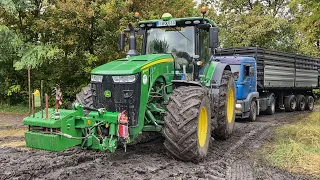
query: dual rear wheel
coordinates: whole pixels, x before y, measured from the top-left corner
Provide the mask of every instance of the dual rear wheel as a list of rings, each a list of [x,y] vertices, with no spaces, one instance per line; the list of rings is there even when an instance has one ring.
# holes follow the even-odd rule
[[[214,103],[210,102],[209,93],[209,89],[205,87],[195,86],[181,86],[173,90],[169,103],[167,106],[167,112],[164,118],[165,123],[164,127],[164,131],[165,140],[164,145],[167,150],[169,156],[184,161],[189,161],[198,162],[204,159],[208,152],[211,136],[222,139],[228,138],[232,132],[234,127],[235,113],[235,91],[234,80],[230,71],[223,72],[223,75],[217,99]],[[211,107],[213,103],[215,107]]]

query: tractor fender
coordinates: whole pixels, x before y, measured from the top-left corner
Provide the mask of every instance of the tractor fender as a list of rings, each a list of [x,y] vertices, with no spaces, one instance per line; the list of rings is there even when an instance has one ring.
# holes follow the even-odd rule
[[[210,82],[210,89],[209,94],[211,101],[211,106],[213,109],[212,114],[212,118],[214,115],[215,110],[217,107],[217,103],[219,103],[215,100],[219,98],[219,96],[220,86],[223,73],[224,70],[231,70],[230,66],[228,64],[217,62],[211,61],[212,65],[216,67],[215,68],[212,74]]]
[[[222,77],[223,71],[226,70],[231,70],[230,66],[228,64],[222,63],[217,63],[211,79],[211,85],[210,83],[211,89],[219,89]],[[218,91],[217,93],[219,93]]]
[[[172,83],[174,88],[176,88],[182,86],[197,86],[201,87],[203,86],[200,82],[196,81],[179,80],[173,80],[171,81]]]

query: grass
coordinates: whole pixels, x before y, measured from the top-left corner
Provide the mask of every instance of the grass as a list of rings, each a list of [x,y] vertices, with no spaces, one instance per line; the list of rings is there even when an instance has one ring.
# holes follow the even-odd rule
[[[273,165],[281,168],[286,169],[292,172],[306,174],[314,176],[320,178],[320,115],[320,111],[311,113],[310,115],[301,115],[295,118],[300,121],[298,121],[292,124],[282,126],[275,131],[274,140],[268,144],[264,148],[264,155],[267,161],[268,161]]]
[[[27,114],[29,112],[28,105],[12,105],[14,106],[6,105],[1,105],[0,103],[0,113],[7,113],[22,114]]]
[[[13,142],[3,143],[5,144],[0,144],[0,147],[19,147],[27,145],[25,143],[25,141],[11,141]]]
[[[24,128],[25,129],[12,129],[4,130],[0,130],[0,138],[5,137],[24,137],[24,133],[28,130]]]

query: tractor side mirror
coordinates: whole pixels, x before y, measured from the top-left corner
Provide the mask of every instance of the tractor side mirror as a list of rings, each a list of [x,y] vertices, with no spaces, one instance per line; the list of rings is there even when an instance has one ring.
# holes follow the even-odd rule
[[[120,43],[119,41],[120,48],[119,46],[120,51],[123,51],[125,47],[125,35],[126,34],[122,33],[120,35]]]
[[[209,47],[214,49],[218,47],[218,28],[216,27],[210,27],[209,31],[210,35],[210,38]]]

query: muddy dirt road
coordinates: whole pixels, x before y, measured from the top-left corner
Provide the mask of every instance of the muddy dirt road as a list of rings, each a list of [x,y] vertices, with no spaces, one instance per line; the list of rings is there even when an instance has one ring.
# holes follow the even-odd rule
[[[274,115],[270,116],[260,116],[256,122],[237,121],[236,125],[236,129],[232,137],[226,141],[218,141],[212,140],[210,150],[207,158],[204,162],[197,164],[181,162],[167,157],[163,145],[163,139],[159,138],[151,142],[128,147],[126,154],[123,149],[118,149],[116,153],[104,153],[91,150],[82,150],[78,148],[74,148],[61,152],[56,153],[26,148],[23,142],[23,134],[24,128],[21,124],[22,116],[5,115],[0,114],[0,179],[110,179],[209,179],[220,180],[224,179],[237,180],[264,179],[314,179],[311,177],[290,173],[270,166],[258,160],[255,153],[266,141],[270,140],[272,130],[276,127],[290,122],[290,118],[299,114],[309,114],[305,112],[284,113],[286,112],[278,112]],[[1,135],[8,131],[12,133],[12,131],[18,131],[14,136]],[[314,110],[319,111],[319,106]]]

